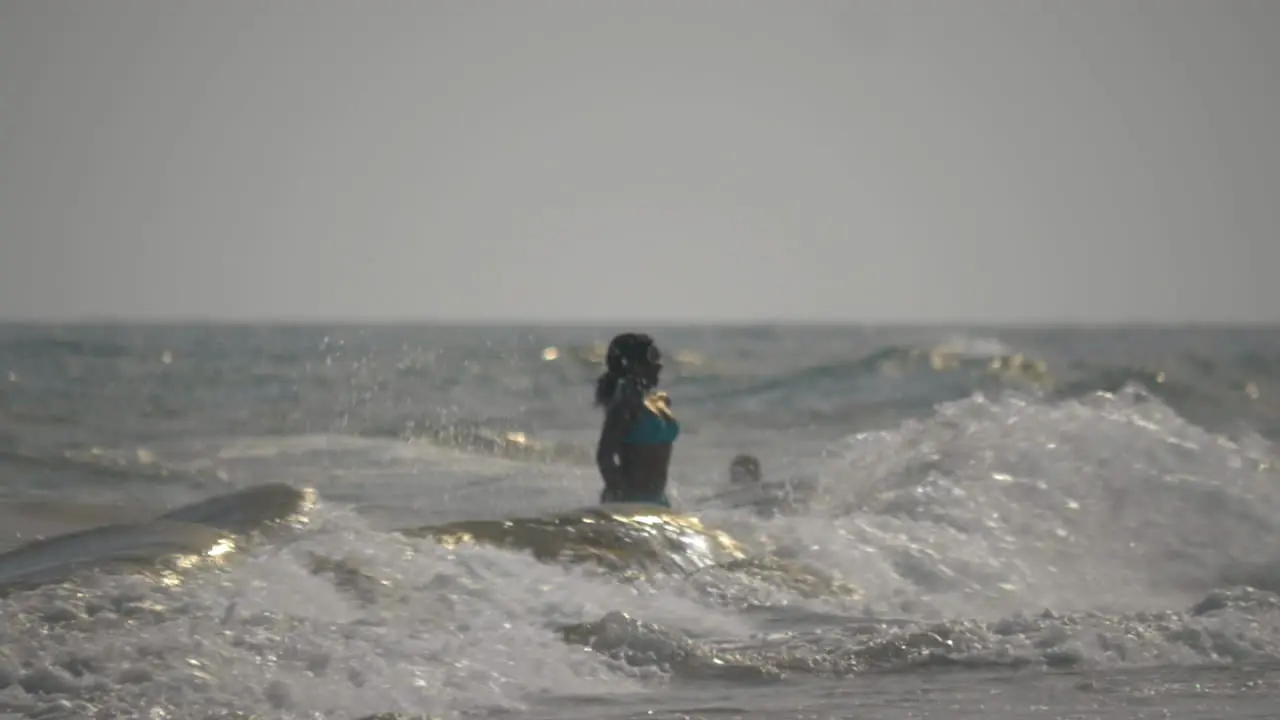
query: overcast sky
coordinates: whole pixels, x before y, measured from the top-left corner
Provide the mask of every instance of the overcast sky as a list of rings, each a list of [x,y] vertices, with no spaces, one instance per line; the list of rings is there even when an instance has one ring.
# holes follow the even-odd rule
[[[223,0],[0,1],[0,316],[13,317],[357,318],[535,320],[1280,320],[1280,3],[1273,0],[882,0],[537,0],[366,0]]]

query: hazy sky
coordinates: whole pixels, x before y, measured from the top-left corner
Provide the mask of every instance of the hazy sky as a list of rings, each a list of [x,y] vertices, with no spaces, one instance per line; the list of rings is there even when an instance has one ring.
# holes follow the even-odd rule
[[[127,316],[140,317],[668,320],[703,319],[1280,320],[1280,3],[1273,0],[843,0],[455,0],[222,0],[0,0],[0,315],[10,317]]]

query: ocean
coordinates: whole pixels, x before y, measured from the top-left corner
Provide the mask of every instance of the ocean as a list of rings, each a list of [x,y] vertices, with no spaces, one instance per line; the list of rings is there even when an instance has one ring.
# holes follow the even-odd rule
[[[0,718],[761,718],[1275,718],[1280,678],[1280,329],[747,327],[450,327],[374,325],[8,325],[0,334]],[[684,426],[673,460],[672,512],[594,507],[601,485],[592,459],[601,418],[590,397],[607,339],[627,329],[651,332],[668,357],[663,383]],[[727,464],[739,452],[760,458],[765,487],[729,488]]]

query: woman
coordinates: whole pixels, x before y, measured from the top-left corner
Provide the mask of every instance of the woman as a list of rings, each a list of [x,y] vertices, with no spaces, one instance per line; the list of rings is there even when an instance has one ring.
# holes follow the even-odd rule
[[[605,409],[605,416],[597,451],[597,463],[605,485],[600,499],[601,503],[647,503],[670,507],[665,491],[673,445],[680,432],[680,426],[670,408],[670,401],[666,394],[656,390],[662,366],[660,352],[650,336],[640,333],[623,333],[614,337],[607,351],[606,370],[597,381],[595,403]]]

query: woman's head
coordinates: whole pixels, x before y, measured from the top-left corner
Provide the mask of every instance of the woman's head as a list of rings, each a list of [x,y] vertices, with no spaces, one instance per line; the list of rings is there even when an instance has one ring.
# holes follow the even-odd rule
[[[609,344],[605,359],[606,371],[598,379],[596,391],[596,403],[600,405],[607,404],[614,395],[619,382],[625,378],[647,388],[657,387],[662,366],[662,354],[650,336],[643,333],[622,333],[614,337]]]

